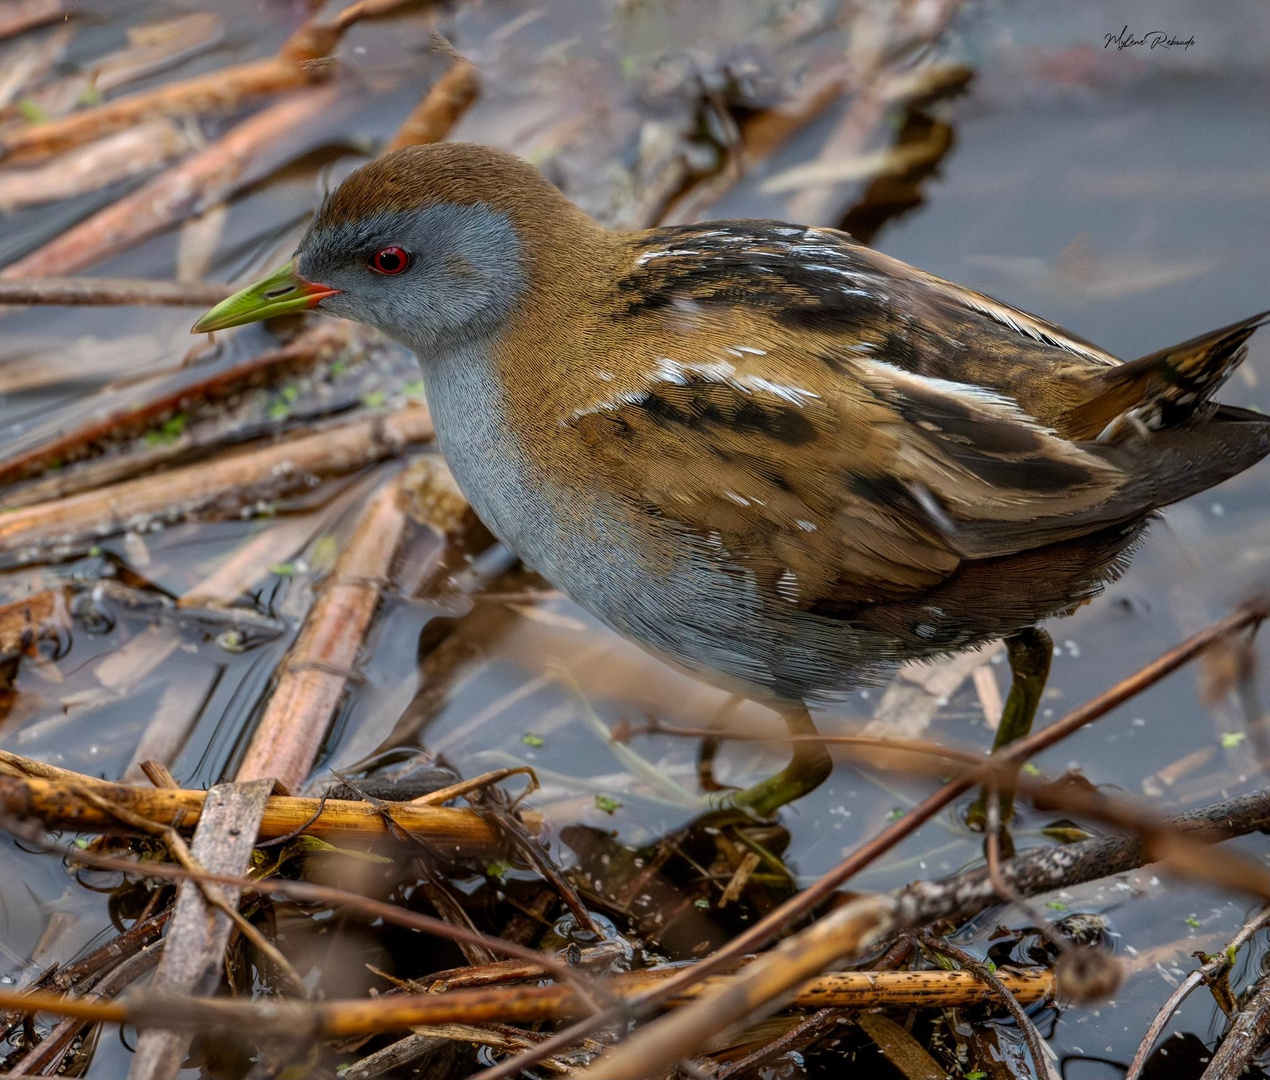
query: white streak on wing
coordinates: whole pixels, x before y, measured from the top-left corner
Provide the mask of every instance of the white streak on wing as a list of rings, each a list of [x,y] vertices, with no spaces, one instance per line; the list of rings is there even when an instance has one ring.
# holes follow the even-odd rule
[[[1094,361],[1104,366],[1114,366],[1118,361],[1110,355],[1072,340],[1053,328],[1041,325],[1025,314],[1007,306],[952,287],[944,290],[963,305],[989,317],[1020,335],[1061,349]]]
[[[819,400],[820,395],[805,389],[774,382],[758,376],[744,375],[733,380],[734,384],[747,391],[760,390],[768,392],[784,400],[801,407],[807,402],[813,400]]]
[[[642,252],[636,259],[636,265],[644,265],[649,261],[656,258],[679,256],[701,256],[701,252],[688,249],[661,249]]]
[[[998,393],[975,385],[916,374],[882,360],[869,360],[867,367],[885,373],[901,386],[906,383],[923,385],[934,392],[964,399],[983,406],[989,406],[1008,411],[1012,417],[1025,421],[1033,426],[1039,426],[1035,419],[1022,412],[1014,400]]]
[[[690,376],[702,377],[710,381],[729,386],[746,393],[765,392],[791,404],[802,407],[809,402],[820,399],[820,395],[800,387],[779,383],[756,375],[738,374],[734,365],[726,361],[703,362],[683,364],[668,357],[661,357],[656,360],[656,373],[652,383],[658,381],[678,386],[688,386]],[[624,391],[607,400],[579,408],[560,421],[561,428],[589,414],[616,410],[628,405],[638,404],[650,395],[650,389]]]
[[[776,584],[777,591],[782,598],[791,603],[797,603],[800,598],[800,587],[796,576],[790,569],[785,569],[778,578]]]
[[[909,490],[918,503],[936,525],[942,533],[948,536],[954,535],[958,530],[955,524],[930,490],[923,485],[914,483],[909,485]]]
[[[848,250],[837,245],[829,244],[822,244],[804,243],[793,245],[789,249],[791,256],[796,256],[800,258],[809,257],[834,261],[843,260]]]
[[[853,278],[858,278],[859,276],[853,269],[846,267],[829,265],[825,263],[805,263],[801,265],[803,269],[838,275]]]

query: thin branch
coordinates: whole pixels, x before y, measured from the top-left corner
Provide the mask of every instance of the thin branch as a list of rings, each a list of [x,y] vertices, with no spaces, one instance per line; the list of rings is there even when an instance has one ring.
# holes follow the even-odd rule
[[[232,292],[232,286],[218,283],[185,283],[153,280],[80,277],[35,277],[17,281],[0,281],[0,304],[99,305],[205,306],[217,303]]]
[[[125,1022],[165,1030],[249,1029],[256,1033],[301,1033],[315,1037],[340,1038],[445,1023],[481,1024],[494,1022],[520,1024],[558,1020],[587,1011],[586,999],[573,986],[556,984],[541,986],[501,986],[412,995],[384,995],[376,998],[316,1001],[284,1000],[202,999],[179,995],[135,995],[106,1007],[89,1005],[82,999],[49,994],[0,990],[0,1007],[31,1013],[44,1012],[106,1022]],[[970,972],[934,970],[914,972],[843,972],[823,975],[809,982],[790,1000],[793,1008],[968,1007],[990,1004],[997,992]],[[1051,999],[1056,989],[1052,970],[1002,972],[1001,980],[1017,998],[1032,1003]],[[617,976],[604,984],[622,998],[629,998],[665,976],[654,971]],[[673,1006],[690,999],[671,998],[666,1004]]]
[[[212,511],[227,513],[265,497],[276,498],[285,492],[308,488],[312,480],[345,474],[399,452],[404,446],[431,440],[433,428],[426,406],[412,406],[382,417],[366,417],[319,433],[221,455],[196,464],[130,480],[49,503],[20,508],[0,517],[0,551],[22,551],[53,543],[69,544],[116,533],[134,524],[155,520],[174,521]]]
[[[1270,974],[1265,974],[1257,981],[1203,1073],[1202,1080],[1237,1080],[1270,1036]]]
[[[506,843],[499,831],[473,810],[394,802],[383,812],[363,802],[294,797],[270,796],[257,833],[257,840],[272,840],[290,834],[300,825],[306,833],[336,844],[390,840],[402,834],[418,837],[439,851],[457,850],[475,856],[506,852]],[[199,820],[208,793],[200,790],[176,790],[102,783],[73,773],[70,780],[0,776],[0,813],[18,819],[37,819],[49,828],[89,833],[120,832],[114,816],[84,797],[82,791],[92,791],[151,825],[193,828]],[[535,832],[540,826],[540,818],[530,813],[525,822]]]
[[[1151,1050],[1178,1008],[1194,989],[1228,972],[1232,964],[1232,956],[1259,931],[1270,924],[1270,905],[1266,905],[1246,922],[1220,953],[1210,957],[1198,968],[1191,972],[1169,997],[1151,1022],[1125,1075],[1124,1080],[1139,1080]]]
[[[968,952],[948,942],[942,940],[928,930],[922,930],[918,937],[928,948],[944,954],[990,987],[1014,1019],[1025,1039],[1038,1077],[1057,1080],[1057,1075],[1052,1062],[1053,1052],[1046,1047],[1038,1031],[1003,977],[1006,973],[993,971]]]
[[[889,936],[927,925],[941,918],[967,917],[997,902],[997,890],[987,869],[939,882],[920,882],[891,894],[861,896],[837,908],[805,930],[785,940],[723,985],[674,1013],[647,1024],[585,1074],[611,1080],[639,1080],[696,1051],[702,1031],[720,1031],[744,1019],[754,1020],[772,1009],[792,988],[826,968],[860,954]],[[1140,837],[1101,837],[1063,848],[1034,848],[1002,865],[1000,876],[1012,891],[1027,897],[1142,866],[1153,856],[1150,845]],[[1207,844],[1270,825],[1270,790],[1230,801],[1209,817],[1212,807],[1168,820],[1167,827]],[[678,991],[685,980],[680,976],[667,983]],[[662,986],[649,1000],[667,991]]]
[[[995,753],[977,770],[969,770],[940,788],[870,841],[862,845],[826,875],[778,907],[705,960],[683,971],[674,981],[673,992],[680,992],[708,975],[727,970],[746,954],[764,946],[840,888],[846,881],[917,830],[959,796],[1002,768],[1018,769],[1026,760],[1095,720],[1172,673],[1213,643],[1230,634],[1260,623],[1270,609],[1265,598],[1251,602],[1225,618],[1199,632],[1052,725]],[[473,1080],[507,1080],[543,1056],[555,1054],[616,1019],[612,1016],[596,1016],[561,1031],[535,1049],[483,1071]],[[655,1007],[661,988],[647,1000],[632,1004],[636,1012]]]

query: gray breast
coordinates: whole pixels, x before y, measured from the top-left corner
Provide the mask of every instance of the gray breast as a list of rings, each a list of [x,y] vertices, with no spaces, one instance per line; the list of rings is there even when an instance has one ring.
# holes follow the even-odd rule
[[[752,581],[722,567],[700,543],[681,536],[657,536],[672,525],[655,523],[601,490],[579,486],[562,495],[543,480],[506,423],[505,392],[482,355],[457,351],[428,362],[426,387],[441,447],[461,489],[485,524],[538,572],[609,626],[672,663],[753,696],[802,696],[809,678],[824,678],[827,667],[822,647],[804,645],[807,636],[788,624],[794,613],[764,611]],[[835,629],[836,649],[849,645],[850,633],[840,625]],[[568,515],[552,499],[569,499]]]

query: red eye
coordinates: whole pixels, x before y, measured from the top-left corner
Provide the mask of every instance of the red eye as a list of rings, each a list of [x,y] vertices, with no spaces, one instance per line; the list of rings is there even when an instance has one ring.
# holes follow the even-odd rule
[[[369,267],[378,273],[386,275],[394,275],[399,274],[408,269],[410,258],[407,252],[399,246],[390,246],[376,252],[370,256],[368,263]]]

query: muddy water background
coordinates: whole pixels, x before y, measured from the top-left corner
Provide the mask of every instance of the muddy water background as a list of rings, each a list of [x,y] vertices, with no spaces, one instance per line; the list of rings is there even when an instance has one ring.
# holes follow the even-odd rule
[[[929,111],[953,132],[953,146],[921,186],[922,204],[881,225],[871,242],[883,251],[1047,317],[1125,357],[1137,356],[1270,306],[1270,86],[1268,9],[1249,3],[1124,5],[1112,16],[1095,4],[996,3],[966,7],[943,51],[975,71],[966,93]],[[555,179],[595,209],[610,170],[634,165],[640,136],[626,75],[670,49],[673,63],[741,63],[775,4],[652,5],[491,3],[419,10],[355,28],[339,51],[358,87],[319,125],[278,150],[278,167],[233,201],[210,278],[245,278],[286,254],[313,203],[390,133],[444,65],[426,46],[434,26],[481,67],[486,91],[455,134],[544,157],[570,120],[594,126],[591,146],[560,156]],[[587,824],[638,845],[690,817],[690,810],[636,782],[597,735],[598,725],[708,722],[726,698],[642,655],[560,598],[480,605],[459,631],[460,662],[437,695],[417,666],[420,635],[447,611],[391,594],[369,640],[364,666],[327,747],[323,765],[347,766],[374,750],[404,717],[427,717],[407,741],[441,754],[465,775],[514,761],[534,765],[545,785],[533,799],[555,829]],[[0,746],[76,770],[118,779],[156,708],[197,718],[173,771],[184,787],[209,785],[230,771],[290,635],[232,654],[205,632],[113,609],[89,631],[78,621],[57,656],[21,666]],[[1121,583],[1052,629],[1057,647],[1042,723],[1104,689],[1270,580],[1270,465],[1169,510]],[[1192,949],[1215,950],[1246,917],[1246,906],[1224,894],[1162,882],[1147,872],[1055,899],[1053,909],[1104,914],[1121,954],[1160,952],[1110,1005],[1038,1015],[1069,1080],[1117,1077]],[[1248,748],[1221,736],[1240,729],[1237,715],[1201,705],[1193,668],[1172,677],[1037,761],[1048,772],[1076,766],[1092,782],[1148,796],[1162,809],[1195,805],[1260,784]],[[190,349],[187,310],[63,308],[9,313],[0,326],[0,375],[38,354],[106,358],[50,386],[0,395],[0,437],[13,446],[89,413],[110,380],[168,369]],[[339,526],[366,481],[353,478],[313,496],[314,514],[172,527],[140,537],[109,537],[97,552],[42,572],[93,574],[93,560],[114,559],[166,594],[180,595],[261,527],[294,528],[280,561],[297,571],[260,582],[255,607],[292,625],[315,575],[302,562],[309,538]],[[0,840],[0,977],[14,983],[110,934],[107,897],[68,879],[62,865]],[[789,865],[808,881],[919,798],[929,785],[842,764],[824,787],[786,813]],[[221,45],[137,86],[272,53],[304,16],[299,4],[227,2],[189,5],[223,14],[228,28]],[[857,880],[858,888],[884,888],[953,871],[977,859],[978,843],[950,812]],[[832,109],[728,192],[710,216],[786,216],[789,198],[760,191],[764,177],[815,156],[839,114]],[[189,9],[161,3],[85,3],[66,63],[70,68],[121,44],[127,26]],[[115,190],[0,218],[0,262],[20,256],[119,193]],[[990,740],[978,697],[967,683],[941,707],[926,736],[970,746]],[[175,229],[93,269],[105,275],[172,278],[178,249]],[[1262,332],[1224,397],[1270,410],[1270,334]],[[637,736],[630,746],[692,790],[695,743]],[[1196,38],[1187,51],[1103,48],[1123,24]],[[1170,1028],[1208,1043],[1221,1025],[1210,997],[1196,993]],[[763,751],[733,746],[720,755],[721,778],[744,783],[778,760]],[[362,392],[397,390],[419,378],[408,356],[378,368]],[[126,1071],[126,1047],[104,1038],[86,1075],[110,1078]],[[823,726],[841,729],[873,715],[877,690],[852,696]],[[1183,1038],[1160,1076],[1199,1076],[1203,1048]],[[255,326],[232,338],[219,365],[265,347],[270,334]],[[793,54],[780,78],[843,41],[830,29]],[[5,599],[23,594],[33,570],[15,567],[0,582]],[[1033,813],[1019,822],[1018,843],[1036,843],[1049,819]],[[970,948],[987,949],[997,914],[962,936]],[[842,188],[827,224],[859,201],[859,185]],[[1259,971],[1259,948],[1243,951],[1237,980]],[[737,719],[774,732],[779,722],[752,708]],[[597,793],[622,803],[612,815],[596,808]],[[1262,856],[1263,837],[1243,846]]]

